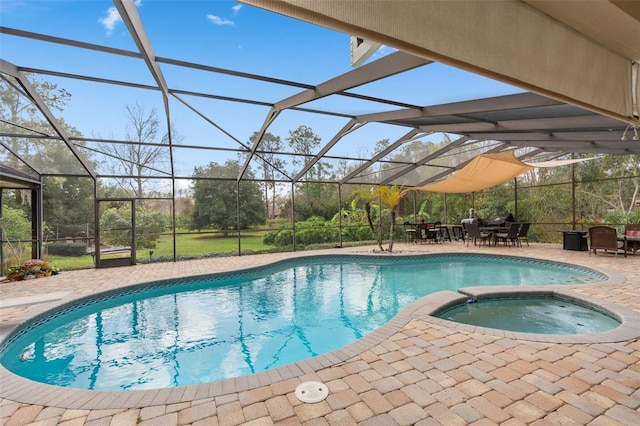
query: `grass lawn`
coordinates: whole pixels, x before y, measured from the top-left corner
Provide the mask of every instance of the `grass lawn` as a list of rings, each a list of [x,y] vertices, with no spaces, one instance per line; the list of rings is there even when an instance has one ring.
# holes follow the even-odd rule
[[[210,253],[225,253],[238,251],[238,242],[237,235],[233,233],[226,237],[221,234],[196,234],[190,233],[176,235],[176,248],[178,255],[202,255]],[[241,233],[241,250],[264,250],[270,247],[262,243],[264,232],[257,231],[252,233]],[[173,256],[171,239],[170,235],[162,237],[154,251],[154,256]],[[142,250],[142,252],[148,255],[148,250]]]
[[[178,256],[195,256],[213,253],[238,253],[238,242],[236,234],[232,233],[226,237],[221,234],[215,233],[206,234],[187,233],[176,235],[176,250]],[[79,257],[73,257],[49,255],[47,259],[53,266],[61,270],[94,268],[94,261],[92,255],[86,255]],[[270,248],[262,243],[264,232],[257,231],[249,233],[241,233],[241,249],[258,251]],[[172,235],[164,235],[159,238],[156,246],[153,250],[152,258],[173,256]],[[139,249],[136,254],[137,259],[149,259],[149,249]]]

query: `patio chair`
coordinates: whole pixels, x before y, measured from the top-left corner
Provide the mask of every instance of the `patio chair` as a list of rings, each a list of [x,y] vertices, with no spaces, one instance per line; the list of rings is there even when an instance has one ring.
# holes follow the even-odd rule
[[[491,233],[487,232],[481,232],[480,227],[478,222],[471,223],[463,223],[466,232],[467,244],[468,247],[470,239],[471,241],[472,239],[475,246],[478,239],[482,245],[485,241],[489,241],[492,235]]]
[[[528,232],[531,224],[527,222],[521,224],[521,226],[519,230],[517,238],[517,242],[520,247],[522,247],[522,240],[526,241],[527,245],[528,246],[529,246],[528,237]]]
[[[627,251],[631,251],[635,255],[640,247],[640,223],[638,224],[629,224],[625,225],[625,235],[627,239]]]
[[[624,242],[618,240],[616,229],[612,227],[601,225],[589,227],[590,245],[589,255],[593,251],[594,255],[597,255],[597,248],[607,252],[611,251],[614,252],[616,257],[619,251],[621,251],[626,254],[624,250]]]
[[[517,240],[520,227],[520,224],[512,221],[509,225],[507,232],[499,232],[495,234],[496,246],[499,239],[503,241],[505,246],[510,242],[513,246],[517,245]]]
[[[416,229],[415,238],[416,242],[424,242],[426,239],[427,228],[427,224],[423,222],[421,222],[416,224]]]
[[[424,240],[428,242],[431,241],[437,243],[440,239],[440,233],[441,223],[442,222],[438,221],[433,223],[427,223],[425,232],[424,236]]]
[[[408,222],[404,222],[404,229],[407,243],[415,243],[418,237],[418,229],[416,228],[416,224],[415,224]]]

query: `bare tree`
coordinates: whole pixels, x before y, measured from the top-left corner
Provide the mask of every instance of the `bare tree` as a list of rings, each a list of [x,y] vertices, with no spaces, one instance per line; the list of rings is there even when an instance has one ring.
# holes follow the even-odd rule
[[[125,142],[102,144],[102,151],[108,156],[111,170],[114,174],[128,177],[119,179],[120,184],[123,188],[132,192],[137,199],[142,199],[145,184],[149,181],[150,176],[166,175],[170,177],[169,164],[169,136],[167,132],[161,133],[161,123],[157,116],[157,111],[154,107],[149,111],[137,102],[134,106],[126,105],[127,119]],[[172,129],[172,139],[174,143],[178,142],[178,137]]]
[[[55,135],[55,132],[29,95],[12,79],[0,74],[0,132],[8,136],[0,137],[1,141],[8,146],[13,154],[0,149],[0,162],[14,167],[21,168],[21,163],[18,158],[47,167],[48,171],[54,169],[57,164],[46,161],[55,144],[43,143],[37,139],[18,136],[40,133],[44,135]],[[62,113],[71,99],[71,94],[56,84],[38,79],[34,74],[28,73],[26,75],[34,89],[52,113]],[[74,136],[78,135],[77,130],[69,126],[62,120],[61,123],[66,131]],[[57,156],[58,162],[63,157]],[[61,169],[68,168],[68,163]]]

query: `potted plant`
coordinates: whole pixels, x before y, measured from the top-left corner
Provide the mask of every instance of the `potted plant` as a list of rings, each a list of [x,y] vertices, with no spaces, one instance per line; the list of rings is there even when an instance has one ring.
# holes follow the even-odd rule
[[[49,276],[57,274],[57,269],[52,267],[47,261],[37,259],[33,259],[24,263],[20,266],[9,267],[7,271],[7,281],[21,281]]]

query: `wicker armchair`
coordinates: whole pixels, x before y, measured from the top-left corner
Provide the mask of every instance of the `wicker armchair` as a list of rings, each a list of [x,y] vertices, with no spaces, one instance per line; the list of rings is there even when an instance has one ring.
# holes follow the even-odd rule
[[[597,248],[606,251],[604,252],[610,251],[614,252],[616,256],[620,250],[626,255],[626,251],[624,249],[624,241],[618,241],[616,229],[612,227],[599,225],[600,226],[594,226],[589,228],[590,244],[590,249],[589,253],[590,255],[592,250],[594,254],[597,255]]]
[[[467,242],[467,246],[469,245],[469,241],[472,240],[475,246],[478,239],[481,245],[485,242],[489,243],[492,236],[489,232],[480,232],[479,225],[478,221],[473,223],[463,223],[466,233]]]
[[[626,224],[625,227],[625,235],[627,239],[627,251],[631,251],[635,255],[640,248],[640,224]]]
[[[521,225],[519,232],[518,230],[518,232],[517,241],[519,246],[522,247],[522,241],[526,241],[528,247],[529,245],[528,237],[528,233],[531,223],[527,222],[526,222]]]
[[[499,240],[504,241],[504,246],[511,242],[511,245],[515,246],[517,245],[518,235],[520,227],[520,224],[516,222],[511,222],[508,226],[507,232],[500,232],[495,234],[496,246],[498,241]]]

